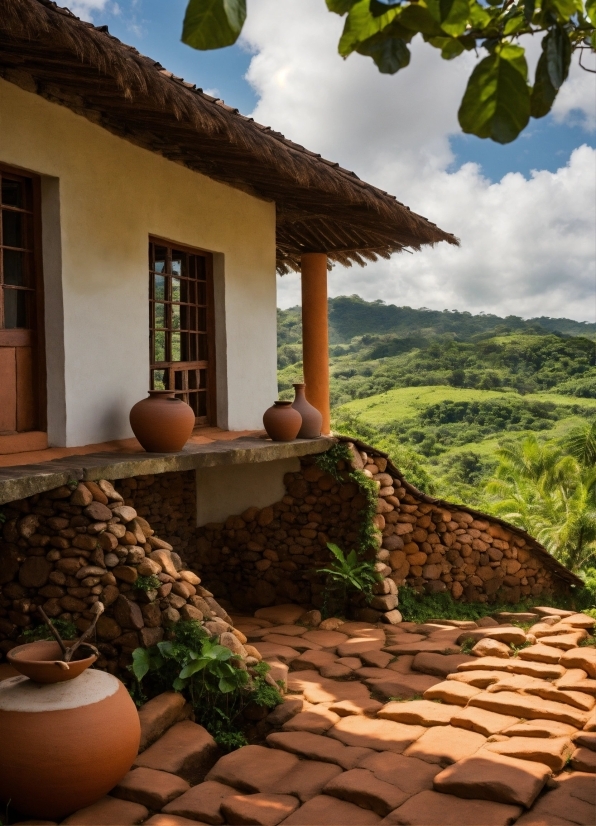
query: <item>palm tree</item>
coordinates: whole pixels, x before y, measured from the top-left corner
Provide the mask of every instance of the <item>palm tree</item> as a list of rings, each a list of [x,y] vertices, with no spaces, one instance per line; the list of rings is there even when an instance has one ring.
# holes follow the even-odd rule
[[[578,570],[596,561],[596,469],[590,459],[590,428],[582,440],[578,435],[574,443],[577,447],[576,455],[571,455],[554,443],[540,443],[535,435],[528,436],[518,445],[505,445],[496,452],[500,462],[495,473],[495,478],[488,483],[487,492],[494,500],[493,511],[534,536],[560,561],[572,570]]]

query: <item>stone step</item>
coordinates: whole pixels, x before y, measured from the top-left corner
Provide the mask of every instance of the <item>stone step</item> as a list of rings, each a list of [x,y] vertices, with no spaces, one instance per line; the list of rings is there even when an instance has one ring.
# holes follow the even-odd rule
[[[381,719],[372,719],[360,716],[344,717],[328,731],[328,736],[340,741],[344,745],[397,753],[401,753],[425,732],[425,727],[416,725],[409,725]]]
[[[257,745],[249,745],[228,754],[220,758],[207,775],[206,780],[213,781],[232,787],[243,792],[264,792],[274,790],[277,782],[298,764],[298,757],[285,751],[280,752]],[[292,735],[280,735],[287,737]]]
[[[278,753],[282,750],[301,757],[326,762],[334,763],[347,770],[355,767],[359,762],[373,752],[369,749],[360,747],[352,747],[346,746],[332,737],[317,735],[304,732],[282,732],[269,734],[265,740]],[[352,718],[343,718],[347,720]]]
[[[171,728],[157,741],[136,758],[134,766],[170,772],[181,777],[189,783],[194,784],[202,781],[217,759],[219,751],[214,739],[203,727],[190,721],[185,721],[176,724]]]
[[[487,743],[484,747],[485,750],[493,753],[544,764],[549,767],[552,771],[557,772],[561,770],[574,750],[573,745],[568,737],[554,738],[538,738],[514,736],[500,742]]]
[[[459,797],[481,799],[521,806],[530,807],[544,786],[551,772],[545,764],[487,753],[484,749],[481,753],[468,757],[449,767],[435,777],[434,786],[439,791]]]
[[[238,793],[237,788],[215,781],[206,781],[193,787],[188,791],[163,807],[163,813],[188,818],[193,821],[201,821],[216,824],[223,823],[223,818],[220,813],[221,804],[224,798]]]
[[[475,687],[463,682],[451,681],[446,680],[427,690],[423,695],[425,700],[438,700],[444,703],[461,706],[465,707],[470,699],[477,694],[481,692],[480,688]]]
[[[375,813],[348,802],[340,800],[325,794],[316,796],[307,802],[284,821],[283,826],[333,826],[374,826],[382,821],[380,816]]]
[[[289,795],[257,793],[252,795],[235,795],[224,798],[221,804],[221,811],[228,823],[245,824],[254,824],[258,826],[275,826],[292,814],[299,807],[299,801],[294,797]]]
[[[411,670],[444,678],[449,674],[456,671],[458,666],[465,662],[470,662],[475,658],[462,654],[439,654],[423,652],[415,655],[412,663]]]
[[[460,710],[459,706],[433,702],[425,700],[406,702],[388,702],[377,714],[378,718],[407,724],[424,726],[425,727],[449,724],[452,716]]]
[[[522,807],[481,800],[462,799],[434,791],[423,791],[408,800],[381,822],[382,826],[463,826],[508,826],[518,818],[522,811]]]
[[[456,762],[477,752],[486,741],[485,737],[476,732],[450,726],[437,726],[427,729],[422,736],[404,751],[405,756],[418,758],[427,762],[445,766]]]
[[[403,803],[410,796],[391,783],[377,778],[371,771],[361,768],[356,768],[342,773],[330,781],[323,789],[324,794],[330,795],[373,811],[383,817]]]
[[[139,767],[129,772],[111,792],[112,796],[140,804],[153,811],[161,810],[166,804],[188,791],[190,787],[186,781],[174,774],[168,772]]]
[[[503,732],[518,723],[518,718],[513,716],[501,714],[479,708],[468,706],[452,717],[451,721],[451,725],[457,728],[461,728],[476,732],[486,737]]]
[[[484,692],[473,697],[470,701],[470,705],[499,713],[521,716],[527,719],[548,719],[582,728],[590,718],[588,714],[561,703],[557,703],[546,700],[537,703],[533,697],[517,693],[504,691],[499,693],[492,693]]]

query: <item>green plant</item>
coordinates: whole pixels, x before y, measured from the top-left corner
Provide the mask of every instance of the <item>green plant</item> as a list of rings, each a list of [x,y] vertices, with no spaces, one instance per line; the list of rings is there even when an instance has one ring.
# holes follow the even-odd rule
[[[478,641],[470,637],[465,639],[461,645],[460,648],[461,653],[467,655],[471,654],[472,650]]]
[[[138,576],[134,584],[134,588],[145,592],[158,589],[162,584],[160,580],[154,574],[149,576]]]
[[[332,543],[327,543],[327,546],[336,559],[326,568],[316,570],[317,575],[325,575],[326,579],[324,595],[323,614],[327,616],[337,610],[347,613],[350,597],[354,594],[362,594],[367,601],[372,597],[372,588],[375,583],[380,580],[380,576],[375,570],[373,560],[359,560],[355,550],[350,551],[347,556],[338,546]]]
[[[533,645],[533,643],[527,640],[522,643],[518,645],[510,644],[510,647],[513,653],[514,658],[518,656],[520,651]]]
[[[50,628],[45,622],[34,627],[23,631],[23,635],[28,642],[43,640],[53,640],[55,638]],[[64,641],[68,641],[76,639],[78,633],[74,622],[57,619],[52,623]]]
[[[596,645],[596,638],[592,636],[588,636],[588,637],[580,641],[579,644],[580,647],[595,647]]]
[[[266,708],[273,708],[282,701],[279,690],[272,684],[268,674],[270,667],[264,662],[247,669],[240,657],[208,635],[198,623],[193,621],[181,621],[173,627],[170,640],[165,640],[147,649],[138,647],[133,653],[133,662],[130,668],[136,679],[132,694],[140,702],[163,691],[173,689],[185,694],[193,706],[196,721],[209,730],[224,751],[247,744],[242,730],[244,709],[250,702]]]

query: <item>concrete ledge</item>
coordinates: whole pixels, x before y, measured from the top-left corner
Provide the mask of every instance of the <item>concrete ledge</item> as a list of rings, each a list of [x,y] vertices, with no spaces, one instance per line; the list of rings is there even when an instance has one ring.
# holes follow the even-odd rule
[[[274,442],[265,438],[248,437],[231,440],[222,440],[203,445],[189,444],[176,454],[138,453],[96,453],[70,457],[37,464],[17,466],[0,469],[0,505],[17,500],[75,481],[128,478],[128,477],[227,465],[236,465],[266,462],[326,452],[335,442],[332,437],[324,437],[310,440],[302,439],[289,442]]]

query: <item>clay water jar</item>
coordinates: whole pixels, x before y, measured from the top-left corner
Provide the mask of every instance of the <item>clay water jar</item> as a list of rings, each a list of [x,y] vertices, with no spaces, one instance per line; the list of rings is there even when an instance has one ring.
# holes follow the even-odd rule
[[[263,423],[267,433],[273,441],[290,441],[296,438],[302,424],[302,418],[299,412],[292,407],[292,401],[277,400],[265,413],[263,417]]]
[[[97,670],[87,670],[76,679],[49,685],[40,685],[25,677],[17,676],[0,682],[0,729],[2,740],[0,751],[0,800],[5,806],[9,803],[20,815],[47,820],[60,820],[73,812],[98,800],[117,784],[129,770],[137,755],[140,739],[140,724],[137,710],[124,685],[113,675]]]
[[[23,675],[37,683],[48,684],[69,681],[79,676],[97,660],[95,653],[85,657],[84,644],[78,649],[74,656],[81,652],[81,659],[76,659],[68,663],[68,669],[62,661],[62,652],[58,643],[54,641],[36,641],[15,648],[8,652],[7,659],[11,666]]]
[[[302,424],[297,436],[299,438],[311,439],[320,437],[322,425],[322,415],[319,410],[309,403],[306,397],[305,392],[306,385],[303,383],[297,383],[293,385],[295,392],[295,398],[291,406],[299,412],[302,418]]]
[[[129,418],[131,427],[138,441],[147,452],[168,453],[180,451],[189,438],[195,425],[195,414],[190,406],[175,396],[173,391],[149,390],[149,397],[136,403],[131,409]]]

